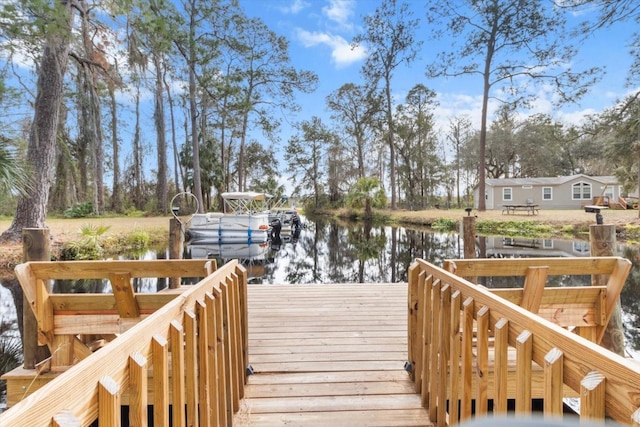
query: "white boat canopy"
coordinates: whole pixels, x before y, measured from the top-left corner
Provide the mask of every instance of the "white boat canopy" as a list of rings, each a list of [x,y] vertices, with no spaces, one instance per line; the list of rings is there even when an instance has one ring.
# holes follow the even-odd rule
[[[224,201],[224,213],[249,214],[259,212],[266,212],[269,208],[270,200],[274,197],[266,193],[250,192],[225,192],[221,194]]]
[[[270,198],[274,197],[266,193],[250,192],[225,192],[221,194],[221,195],[224,200],[235,200],[262,201],[272,199]]]

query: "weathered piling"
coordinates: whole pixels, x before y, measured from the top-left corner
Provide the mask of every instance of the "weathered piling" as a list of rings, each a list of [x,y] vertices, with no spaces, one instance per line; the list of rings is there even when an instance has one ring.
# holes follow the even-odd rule
[[[476,258],[476,243],[475,239],[476,235],[476,216],[467,216],[463,218],[463,232],[464,254],[464,259],[471,259]]]
[[[182,259],[184,239],[183,225],[178,218],[170,218],[169,237],[169,259]],[[174,289],[179,288],[180,286],[181,279],[172,277],[169,281],[169,288]]]
[[[610,224],[602,224],[599,217],[596,224],[590,225],[590,248],[591,256],[616,256],[616,245],[615,226]],[[622,356],[625,356],[624,337],[620,300],[618,296],[618,300],[613,311],[600,345]],[[604,286],[607,284],[608,276],[604,275],[592,275],[592,285],[597,286]]]
[[[463,217],[463,236],[464,258],[467,259],[472,259],[476,258],[476,217],[471,215],[471,210],[472,209],[468,208],[464,210],[467,212],[467,216]],[[477,277],[466,277],[466,279],[474,283],[477,283]]]
[[[37,364],[45,359],[49,356],[47,347],[38,345],[37,321],[32,310],[31,311],[29,301],[23,296],[23,343],[24,369],[34,369]],[[22,228],[23,262],[36,261],[50,261],[51,257],[49,229],[43,228]]]

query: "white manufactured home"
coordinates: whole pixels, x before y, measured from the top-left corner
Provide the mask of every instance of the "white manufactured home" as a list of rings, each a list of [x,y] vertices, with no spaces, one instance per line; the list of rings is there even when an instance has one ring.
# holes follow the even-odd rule
[[[584,206],[595,203],[612,207],[620,202],[624,203],[622,188],[615,176],[590,176],[582,174],[578,175],[555,177],[486,179],[486,209],[503,209],[505,205],[538,205],[539,209],[579,209]],[[479,197],[478,187],[474,191],[475,208],[477,208]]]

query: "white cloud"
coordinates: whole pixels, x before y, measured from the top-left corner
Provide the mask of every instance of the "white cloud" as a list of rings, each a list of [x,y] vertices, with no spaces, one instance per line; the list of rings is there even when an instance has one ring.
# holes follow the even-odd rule
[[[367,52],[363,47],[359,46],[352,48],[350,44],[341,36],[329,34],[321,32],[312,32],[302,29],[297,29],[296,34],[298,39],[302,42],[305,47],[314,47],[320,45],[325,45],[331,48],[331,54],[332,60],[338,68],[345,67],[361,60],[365,57]]]
[[[310,6],[310,3],[306,1],[302,0],[293,0],[293,2],[288,6],[281,7],[280,10],[284,13],[297,14],[304,9]]]
[[[329,0],[329,5],[322,8],[322,13],[329,19],[339,24],[342,28],[350,30],[354,27],[350,22],[350,18],[352,17],[355,4],[354,0]]]
[[[581,125],[585,124],[588,117],[598,114],[599,112],[591,108],[581,110],[572,112],[567,112],[559,111],[556,115],[558,120],[562,123],[569,125],[581,126]]]

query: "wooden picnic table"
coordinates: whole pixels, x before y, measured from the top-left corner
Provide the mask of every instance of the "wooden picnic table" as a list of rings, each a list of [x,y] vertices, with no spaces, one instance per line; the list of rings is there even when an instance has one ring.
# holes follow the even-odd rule
[[[535,215],[539,213],[539,205],[535,204],[504,204],[502,212],[504,214],[515,214],[519,212],[525,212],[529,215]]]

